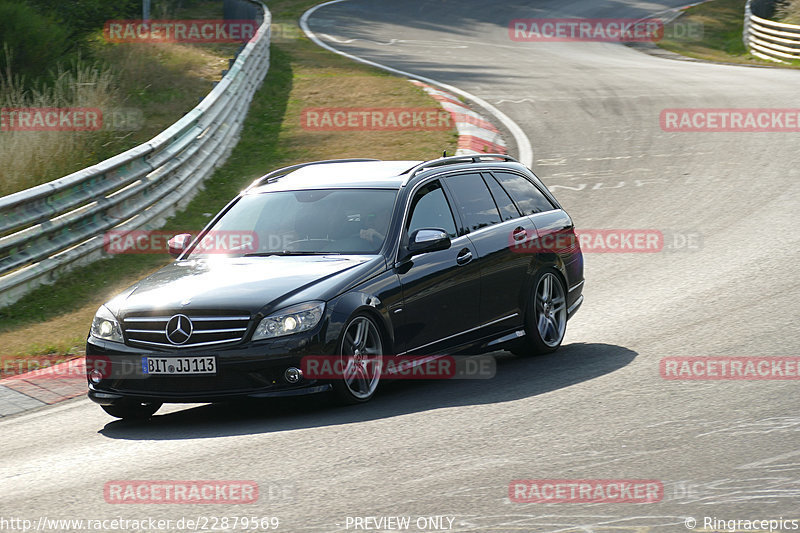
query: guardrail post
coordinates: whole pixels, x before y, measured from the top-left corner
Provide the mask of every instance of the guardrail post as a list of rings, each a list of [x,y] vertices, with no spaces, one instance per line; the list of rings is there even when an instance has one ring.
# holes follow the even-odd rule
[[[746,49],[749,50],[749,42],[750,20],[752,13],[751,8],[752,0],[747,0],[745,5],[744,16],[743,30],[742,37],[743,43]]]

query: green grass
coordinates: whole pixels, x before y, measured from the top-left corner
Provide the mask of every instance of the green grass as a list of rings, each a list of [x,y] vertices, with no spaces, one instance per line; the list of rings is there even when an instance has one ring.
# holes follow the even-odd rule
[[[712,0],[688,9],[686,13],[665,27],[665,38],[657,43],[661,48],[689,57],[716,62],[798,68],[798,64],[786,65],[759,59],[748,52],[742,40],[745,0]],[[693,33],[697,38],[690,37],[686,38],[668,37],[679,33],[679,29],[687,27],[702,28],[702,31]]]

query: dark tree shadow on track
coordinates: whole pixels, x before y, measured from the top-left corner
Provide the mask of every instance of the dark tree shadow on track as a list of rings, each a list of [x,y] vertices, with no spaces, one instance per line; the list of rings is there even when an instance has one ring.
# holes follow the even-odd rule
[[[535,52],[536,46],[544,43],[524,43],[512,40],[509,36],[509,25],[516,19],[589,18],[622,18],[635,20],[665,9],[686,4],[681,0],[658,0],[653,4],[642,5],[621,0],[605,0],[601,2],[564,2],[560,0],[529,0],[493,2],[489,10],[484,2],[465,2],[461,0],[441,0],[437,2],[381,0],[358,0],[325,6],[315,11],[308,21],[311,30],[327,44],[339,50],[420,75],[443,81],[442,75],[446,75],[447,81],[459,87],[466,83],[482,84],[496,81],[499,71],[505,78],[530,79],[531,72],[522,72],[516,77],[496,67],[504,63],[503,48]],[[500,45],[497,49],[497,65],[485,61],[467,65],[447,64],[448,48],[462,48],[466,42],[478,47],[488,40]],[[429,51],[424,59],[404,54],[403,50],[393,44],[399,40]]]
[[[149,420],[137,422],[113,421],[100,430],[100,434],[113,439],[140,440],[173,440],[267,433],[361,422],[450,407],[500,403],[531,397],[571,386],[619,370],[633,361],[638,353],[617,345],[577,343],[563,346],[556,354],[521,359],[506,352],[495,352],[497,372],[491,380],[384,381],[373,401],[366,404],[346,407],[335,406],[328,394],[303,397],[245,401],[232,403],[202,405],[162,415],[157,414]]]

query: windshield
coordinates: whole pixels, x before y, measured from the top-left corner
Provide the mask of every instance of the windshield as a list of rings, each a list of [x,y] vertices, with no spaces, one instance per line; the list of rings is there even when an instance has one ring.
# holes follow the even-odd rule
[[[334,254],[375,254],[380,250],[385,240],[397,191],[382,189],[323,189],[319,190],[285,191],[245,195],[210,229],[208,240],[224,235],[230,244],[225,251],[225,255],[240,256]],[[193,257],[208,255],[210,247],[198,245],[189,254]]]

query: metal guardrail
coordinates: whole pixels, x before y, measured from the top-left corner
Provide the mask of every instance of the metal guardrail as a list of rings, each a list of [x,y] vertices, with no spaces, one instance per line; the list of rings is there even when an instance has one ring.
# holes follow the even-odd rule
[[[251,100],[269,68],[269,51],[271,14],[264,4],[256,0],[226,0],[227,9],[243,10],[255,8],[260,25],[254,37],[244,46],[223,78],[198,105],[173,125],[146,143],[97,164],[56,180],[0,198],[0,307],[12,304],[38,285],[54,282],[57,277],[70,269],[104,257],[104,233],[110,230],[152,229],[163,224],[166,218],[186,205],[199,189],[202,182],[226,159],[236,142]]]
[[[748,0],[745,7],[745,15],[743,35],[744,44],[753,55],[764,59],[783,63],[792,60],[800,60],[800,25],[789,24],[768,20],[774,13],[774,0]]]

